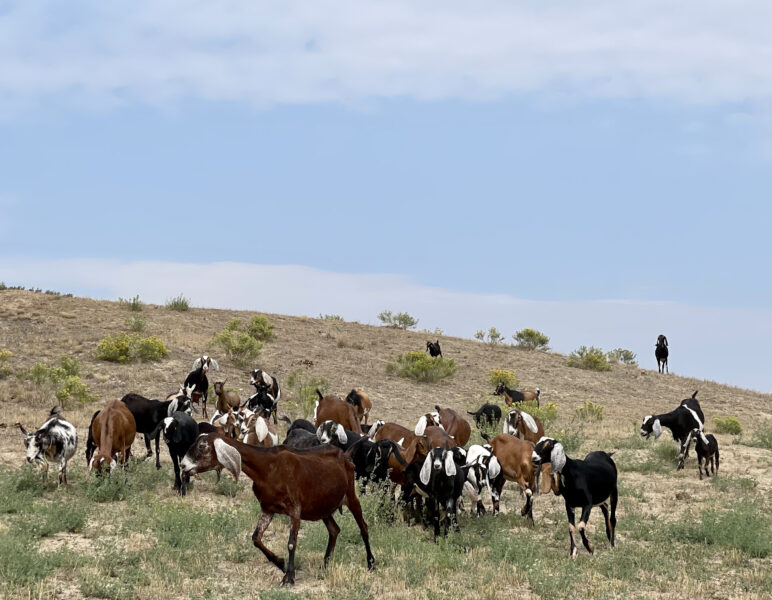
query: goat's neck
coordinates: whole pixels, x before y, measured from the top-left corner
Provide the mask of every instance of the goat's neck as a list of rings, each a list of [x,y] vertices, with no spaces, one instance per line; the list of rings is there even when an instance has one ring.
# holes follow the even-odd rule
[[[113,448],[112,440],[113,434],[112,430],[109,426],[110,422],[110,415],[105,414],[102,424],[100,439],[99,453],[111,458],[112,456],[112,446]]]
[[[660,420],[660,425],[670,428],[672,431],[672,427],[676,422],[676,411],[670,411],[672,412],[656,415],[652,418]]]

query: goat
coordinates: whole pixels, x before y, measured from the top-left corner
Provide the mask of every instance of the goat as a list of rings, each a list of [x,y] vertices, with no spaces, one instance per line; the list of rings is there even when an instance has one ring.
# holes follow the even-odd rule
[[[464,487],[475,506],[477,516],[484,515],[486,511],[480,497],[483,487],[487,488],[494,504],[494,516],[498,511],[499,496],[496,491],[496,485],[503,477],[500,465],[497,458],[492,454],[490,445],[473,445],[468,449],[466,458],[467,476],[466,483]]]
[[[108,402],[93,420],[91,425],[92,437],[98,451],[91,458],[89,462],[89,469],[95,468],[99,474],[103,468],[113,469],[117,463],[114,457],[117,456],[125,466],[131,453],[131,446],[136,435],[136,423],[132,414],[124,403],[116,400]],[[104,465],[107,460],[107,467]]]
[[[431,357],[442,357],[442,352],[440,346],[439,339],[435,342],[427,341],[426,346],[427,351]]]
[[[354,406],[334,396],[323,396],[317,388],[316,392],[319,398],[316,403],[314,414],[315,424],[317,427],[327,420],[332,420],[342,425],[347,429],[361,435],[362,431]]]
[[[482,438],[491,445],[491,452],[497,459],[501,467],[503,477],[493,486],[499,498],[505,481],[513,481],[517,483],[525,495],[526,501],[521,511],[521,516],[527,516],[533,525],[533,492],[537,491],[536,480],[537,470],[532,463],[532,455],[534,444],[528,441],[521,440],[508,434],[500,434],[491,440],[487,434],[481,433]],[[499,502],[494,498],[493,504],[494,508],[494,513],[499,512]]]
[[[478,429],[481,428],[481,421],[487,421],[488,425],[495,426],[500,422],[502,412],[500,407],[494,404],[486,403],[475,412],[466,411],[468,414],[474,417]]]
[[[184,412],[177,411],[164,419],[162,427],[164,440],[167,445],[174,469],[175,478],[174,489],[182,496],[186,496],[186,488],[187,478],[181,478],[179,460],[183,458],[199,434],[199,426],[191,416]]]
[[[662,426],[668,427],[671,431],[674,439],[680,443],[679,459],[677,470],[683,469],[685,460],[688,456],[690,442],[689,438],[692,430],[696,428],[702,431],[704,427],[704,416],[695,395],[699,392],[695,391],[691,397],[682,401],[680,406],[668,413],[644,416],[640,430],[640,434],[647,439],[653,434],[657,440],[662,433]]]
[[[281,394],[281,390],[278,381],[275,377],[260,369],[254,369],[251,374],[250,384],[254,386],[260,399],[260,405],[273,414],[273,418],[274,424],[277,424],[277,416],[278,404]],[[266,406],[270,398],[270,407]]]
[[[536,445],[532,454],[533,464],[538,467],[550,462],[552,471],[552,489],[555,495],[563,495],[569,523],[570,547],[570,558],[576,558],[578,548],[575,542],[575,529],[579,530],[584,545],[590,554],[594,553],[594,546],[587,537],[585,530],[593,506],[600,506],[605,519],[607,536],[613,549],[615,545],[616,508],[618,500],[617,477],[617,469],[611,454],[601,451],[591,452],[582,460],[577,460],[567,457],[561,444],[550,438],[544,437]],[[574,510],[577,506],[581,508],[581,515],[578,527],[574,526]]]
[[[536,388],[535,392],[527,391],[521,392],[507,387],[503,382],[499,382],[493,394],[497,396],[504,396],[505,404],[510,407],[523,402],[530,402],[535,401],[538,408],[540,405],[540,389]]]
[[[253,413],[241,426],[241,431],[243,436],[242,441],[251,445],[266,447],[270,447],[278,445],[278,437],[275,430],[268,419]]]
[[[372,402],[369,396],[360,388],[354,388],[346,397],[346,402],[355,406],[359,419],[362,424],[367,425],[368,417],[370,411],[372,407]]]
[[[426,437],[416,435],[406,428],[394,423],[386,423],[378,427],[375,433],[371,430],[370,435],[375,441],[390,440],[396,443],[400,447],[399,451],[405,462],[409,465],[416,460],[422,460],[430,450],[430,446]],[[397,485],[403,485],[405,467],[393,455],[389,460],[389,466],[391,470],[389,474],[390,479]]]
[[[354,464],[356,478],[363,480],[363,492],[368,481],[379,482],[385,480],[388,475],[389,461],[392,456],[400,467],[405,468],[409,465],[402,456],[396,443],[392,440],[384,439],[374,443],[367,436],[361,436],[358,441],[348,447],[345,453]]]
[[[712,474],[715,475],[719,469],[720,457],[718,443],[715,437],[711,434],[705,434],[696,427],[691,433],[691,438],[694,442],[697,455],[699,476],[700,480],[703,480],[702,468],[703,462],[705,465],[705,476],[710,478],[712,467]]]
[[[332,420],[327,420],[320,425],[316,431],[317,437],[322,444],[333,444],[345,451],[351,445],[363,437],[350,431],[346,431],[344,427]]]
[[[466,445],[471,435],[471,428],[466,420],[453,410],[449,408],[442,408],[434,406],[439,416],[440,423],[447,434],[453,438],[458,446],[462,447]]]
[[[371,552],[367,525],[363,519],[361,506],[355,492],[354,468],[338,448],[326,446],[319,449],[297,451],[280,446],[272,448],[253,447],[215,434],[205,434],[200,436],[182,460],[183,473],[189,475],[214,469],[219,466],[227,468],[237,479],[242,470],[254,482],[252,489],[263,511],[252,537],[254,545],[263,552],[267,559],[284,573],[282,584],[294,584],[295,574],[294,557],[301,520],[315,521],[322,520],[327,528],[329,536],[323,563],[326,569],[340,530],[333,517],[335,511],[347,506],[359,527],[366,550],[367,569],[374,570],[375,560]],[[290,520],[289,555],[287,564],[264,545],[262,539],[275,514],[287,514]]]
[[[165,401],[151,400],[138,394],[131,393],[124,396],[121,400],[127,407],[134,417],[136,426],[136,432],[143,434],[148,458],[152,456],[151,439],[155,438],[156,468],[160,469],[159,441],[161,434],[161,426],[164,419],[179,411],[191,414],[192,410],[192,404],[189,394],[193,392],[190,386],[187,391],[182,389],[182,395],[178,392]],[[90,435],[87,444],[94,444]]]
[[[424,435],[429,442],[430,447],[443,447],[447,445],[451,448],[459,447],[459,445],[455,439],[451,436],[440,426],[430,426],[425,428]]]
[[[44,479],[48,478],[49,462],[59,462],[58,483],[67,485],[67,464],[69,460],[76,452],[78,440],[77,431],[73,425],[64,419],[56,416],[61,411],[51,410],[50,417],[34,432],[28,433],[21,423],[15,423],[24,436],[24,442],[26,449],[26,459],[28,463],[38,464],[42,466]]]
[[[236,391],[226,391],[224,386],[227,380],[217,381],[213,384],[214,392],[217,397],[215,408],[217,412],[224,413],[231,409],[237,412],[241,405],[240,397]]]
[[[514,436],[522,440],[526,440],[535,444],[544,436],[544,429],[540,420],[523,411],[512,409],[507,416],[503,428],[503,432]]]
[[[203,417],[208,419],[207,406],[207,400],[209,384],[206,374],[210,366],[214,366],[219,372],[219,366],[217,362],[205,354],[195,360],[193,365],[193,369],[187,376],[182,386],[186,389],[190,386],[194,386],[191,396],[192,402],[199,402],[202,398],[203,404]]]
[[[300,418],[295,420],[291,422],[285,415],[280,419],[284,421],[289,425],[287,432],[288,433],[296,429],[303,429],[307,431],[316,434],[316,428],[313,423],[305,419]]]
[[[424,434],[425,429],[430,426],[443,427],[440,420],[439,411],[423,414],[418,420],[414,429],[414,434],[419,436]]]
[[[296,428],[288,432],[282,444],[290,448],[297,449],[306,449],[322,445],[315,432],[310,432],[302,428]]]
[[[217,411],[210,421],[210,424],[225,435],[236,439],[239,435],[239,429],[237,425],[237,418],[235,414],[231,409],[228,412],[221,414]]]
[[[669,373],[668,364],[668,359],[669,353],[668,342],[666,336],[662,334],[660,334],[655,345],[655,357],[657,361],[659,373]]]

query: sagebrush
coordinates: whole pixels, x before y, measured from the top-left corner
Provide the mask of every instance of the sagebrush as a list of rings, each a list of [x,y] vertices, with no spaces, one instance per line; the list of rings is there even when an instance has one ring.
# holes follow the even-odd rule
[[[550,338],[540,331],[530,328],[526,328],[516,332],[513,336],[514,341],[518,347],[530,350],[548,351]]]
[[[453,375],[456,370],[456,363],[454,359],[446,359],[440,356],[432,357],[423,352],[414,351],[406,353],[387,363],[386,371],[390,374],[394,374],[422,382],[435,382]]]
[[[568,366],[589,370],[600,371],[607,371],[611,369],[606,356],[602,349],[592,346],[581,346],[571,353],[568,358]]]

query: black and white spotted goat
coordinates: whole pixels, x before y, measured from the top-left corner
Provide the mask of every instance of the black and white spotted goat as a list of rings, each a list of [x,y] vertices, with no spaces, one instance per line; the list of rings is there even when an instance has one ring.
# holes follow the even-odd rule
[[[58,415],[60,411],[59,407],[54,407],[50,413],[50,417],[39,429],[29,434],[20,422],[16,424],[24,436],[24,441],[26,448],[26,458],[28,463],[43,465],[44,479],[48,474],[49,462],[59,462],[59,484],[67,484],[67,462],[76,452],[78,440],[77,431],[73,425]]]
[[[493,501],[493,513],[496,514],[499,503],[499,497],[497,484],[503,475],[498,459],[492,454],[491,445],[471,445],[466,454],[466,465],[468,469],[464,488],[475,506],[474,510],[478,517],[486,513],[481,497],[482,490],[487,489]]]
[[[671,431],[674,439],[680,443],[679,458],[677,469],[683,469],[685,460],[688,456],[691,433],[695,428],[703,432],[705,419],[696,396],[698,392],[696,390],[691,397],[683,400],[678,408],[670,412],[656,415],[647,415],[643,419],[639,433],[647,439],[653,434],[657,440],[662,433],[662,427],[668,427]]]
[[[209,384],[207,374],[208,369],[212,366],[219,371],[219,366],[217,362],[208,355],[204,354],[196,359],[193,365],[193,369],[187,376],[183,384],[182,388],[187,389],[193,385],[193,392],[191,396],[193,402],[197,402],[200,397],[202,400],[204,418],[208,418],[207,404]]]
[[[248,408],[257,412],[261,412],[263,416],[273,415],[274,424],[277,424],[277,414],[278,404],[281,394],[281,390],[278,381],[275,377],[260,369],[254,369],[251,374],[250,384],[255,387],[256,393],[249,398],[245,404]]]
[[[720,457],[718,443],[715,437],[711,434],[707,434],[696,428],[689,434],[694,442],[697,455],[699,476],[701,481],[703,478],[702,470],[704,462],[705,470],[705,476],[710,478],[711,472],[714,476],[719,468]]]
[[[537,467],[551,462],[552,476],[551,489],[557,495],[563,496],[569,524],[570,546],[570,556],[575,559],[578,549],[575,540],[575,530],[579,530],[585,548],[592,554],[594,547],[585,532],[591,511],[594,506],[600,507],[605,519],[606,533],[612,548],[615,546],[616,507],[618,501],[617,468],[609,453],[598,451],[589,453],[584,460],[577,460],[567,457],[561,444],[551,438],[543,437],[536,445],[532,454],[532,463]],[[578,526],[574,526],[575,520],[574,509],[578,507],[582,511]]]

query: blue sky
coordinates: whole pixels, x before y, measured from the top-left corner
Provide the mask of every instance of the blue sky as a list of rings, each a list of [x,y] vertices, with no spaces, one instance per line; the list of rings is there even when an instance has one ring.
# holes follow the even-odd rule
[[[683,373],[771,391],[772,325],[772,126],[770,115],[772,44],[765,28],[772,11],[766,3],[637,3],[624,7],[605,2],[547,7],[493,2],[482,11],[466,3],[370,3],[322,2],[308,8],[305,3],[204,5],[169,2],[114,4],[75,2],[63,16],[57,3],[0,2],[0,281],[47,287],[53,279],[69,291],[115,297],[123,282],[93,279],[93,259],[113,260],[115,265],[143,265],[145,276],[131,282],[144,297],[168,293],[159,282],[169,264],[297,265],[326,275],[300,305],[295,302],[294,270],[271,271],[271,285],[243,291],[251,300],[184,289],[198,303],[300,313],[343,312],[366,322],[384,308],[375,297],[354,305],[344,290],[323,283],[347,274],[398,281],[404,296],[388,297],[396,310],[423,311],[422,322],[467,337],[478,328],[535,326],[517,318],[517,301],[547,301],[555,310],[529,313],[553,338],[553,347],[568,352],[576,342],[630,347],[647,356],[662,324],[691,319],[679,345],[690,350]],[[716,310],[721,312],[722,336],[743,329],[736,358],[715,364],[701,337],[716,329]],[[644,311],[607,316],[614,330],[595,335],[604,322],[577,309],[609,301]],[[456,294],[457,314],[423,302],[426,289]],[[506,298],[512,311],[493,315],[485,303],[492,297]],[[68,259],[71,286],[51,266]],[[651,326],[651,332],[624,325],[637,320]],[[576,319],[560,320],[560,302]]]

